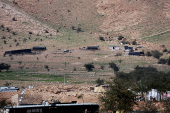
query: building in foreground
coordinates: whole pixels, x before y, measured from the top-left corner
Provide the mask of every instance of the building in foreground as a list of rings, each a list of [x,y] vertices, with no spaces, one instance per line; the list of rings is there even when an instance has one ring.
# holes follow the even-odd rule
[[[82,104],[78,103],[58,103],[54,104],[56,103],[50,104],[46,103],[43,105],[23,105],[17,106],[5,107],[6,111],[8,111],[8,113],[99,113],[99,106],[98,104],[88,103],[80,103]]]

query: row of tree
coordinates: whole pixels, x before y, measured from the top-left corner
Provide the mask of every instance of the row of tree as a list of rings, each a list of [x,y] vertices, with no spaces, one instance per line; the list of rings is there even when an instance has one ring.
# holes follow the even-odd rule
[[[133,107],[136,103],[136,96],[140,96],[135,94],[140,93],[141,93],[140,97],[144,97],[144,93],[147,92],[152,89],[156,89],[160,92],[165,92],[170,91],[170,72],[164,73],[166,72],[159,71],[155,68],[150,66],[148,67],[142,67],[136,66],[134,70],[129,73],[119,72],[116,73],[116,78],[115,76],[112,83],[110,83],[110,90],[100,96],[100,100],[103,106],[104,110],[116,112],[117,111],[123,111],[121,110],[128,112],[133,110]]]

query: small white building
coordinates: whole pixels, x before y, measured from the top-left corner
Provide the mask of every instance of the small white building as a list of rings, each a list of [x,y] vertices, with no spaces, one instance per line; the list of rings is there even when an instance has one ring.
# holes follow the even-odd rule
[[[120,50],[120,46],[109,46],[109,50]]]
[[[157,101],[161,100],[159,99],[163,97],[162,96],[158,91],[157,89],[152,89],[146,93],[145,94],[145,100],[148,100],[153,101],[153,99],[157,100]]]
[[[0,86],[0,92],[15,91],[19,90],[19,88],[11,86],[7,87],[9,86]]]

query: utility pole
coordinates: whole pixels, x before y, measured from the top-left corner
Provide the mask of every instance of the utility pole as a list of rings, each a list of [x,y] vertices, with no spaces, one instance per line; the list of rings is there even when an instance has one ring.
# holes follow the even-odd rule
[[[65,86],[66,74],[66,64],[69,64],[69,62],[65,62],[64,65],[65,63],[65,67],[64,71],[65,69],[64,80],[64,84]]]

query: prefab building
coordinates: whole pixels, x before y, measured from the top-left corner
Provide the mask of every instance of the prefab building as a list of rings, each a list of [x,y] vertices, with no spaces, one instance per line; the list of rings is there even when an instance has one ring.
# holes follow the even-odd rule
[[[109,50],[120,50],[120,46],[109,46]]]
[[[84,103],[80,104],[76,103],[66,103],[64,104],[60,103],[62,104],[58,103],[60,104],[42,105],[28,105],[18,106],[6,107],[4,108],[9,110],[9,113],[99,113],[99,106],[98,104],[88,103]]]
[[[40,47],[36,46],[35,48],[34,46],[32,50],[46,50],[46,47]]]
[[[9,51],[5,51],[5,54],[20,54],[27,53],[31,53],[31,49],[21,49],[19,50],[15,50]]]
[[[144,52],[129,52],[129,55],[142,56],[144,56]]]
[[[10,86],[10,87],[5,86],[1,86],[0,88],[0,92],[15,91],[19,90],[19,88]]]
[[[86,50],[99,50],[99,46],[87,46]]]

